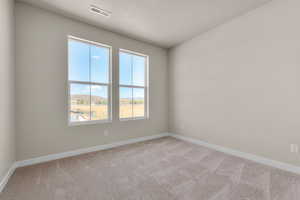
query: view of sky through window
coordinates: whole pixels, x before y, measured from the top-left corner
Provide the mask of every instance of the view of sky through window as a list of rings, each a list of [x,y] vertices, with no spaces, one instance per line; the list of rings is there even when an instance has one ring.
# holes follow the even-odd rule
[[[108,102],[109,104],[109,95],[108,86],[109,82],[110,50],[109,48],[91,44],[71,39],[70,39],[68,44],[69,46],[69,71],[70,93],[70,118],[71,122],[97,120],[107,120],[109,117]]]

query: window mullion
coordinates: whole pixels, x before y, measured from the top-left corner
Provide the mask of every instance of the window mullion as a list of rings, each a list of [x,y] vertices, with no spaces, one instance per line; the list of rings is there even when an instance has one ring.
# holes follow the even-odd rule
[[[68,81],[70,85],[71,84],[73,83],[74,84],[79,84],[92,85],[107,86],[109,86],[109,83],[103,83],[91,82],[77,81]]]
[[[86,84],[86,85],[90,84],[90,82],[80,81],[74,81],[70,80],[69,83],[78,84]]]
[[[121,84],[118,86],[123,87],[128,87],[132,88],[130,87],[135,88],[143,88],[141,89],[145,88],[145,86],[141,86],[129,85]]]
[[[91,85],[102,86],[109,86],[109,84],[100,83],[96,83],[92,82],[93,83],[87,83]]]

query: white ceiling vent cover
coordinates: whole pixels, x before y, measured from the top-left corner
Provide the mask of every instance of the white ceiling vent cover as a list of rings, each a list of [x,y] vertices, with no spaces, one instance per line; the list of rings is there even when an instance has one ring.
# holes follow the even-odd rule
[[[112,13],[112,12],[98,7],[94,5],[91,5],[90,7],[90,11],[96,14],[100,15],[104,17],[110,17]]]

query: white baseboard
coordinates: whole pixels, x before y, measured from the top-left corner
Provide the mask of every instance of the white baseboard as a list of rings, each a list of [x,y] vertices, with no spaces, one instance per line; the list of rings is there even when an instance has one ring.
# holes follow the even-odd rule
[[[176,138],[182,140],[195,144],[203,146],[218,151],[235,156],[239,157],[256,162],[262,164],[276,168],[290,172],[300,174],[300,167],[299,167],[289,164],[273,160],[259,156],[252,154],[243,152],[228,148],[217,145],[211,144],[208,143],[200,140],[185,136],[170,133],[171,136]]]
[[[171,135],[168,133],[160,133],[162,134],[155,135],[136,138],[118,142],[112,143],[110,144],[100,145],[92,147],[80,149],[72,151],[55,154],[48,155],[26,160],[20,161],[15,162],[8,171],[7,173],[0,182],[0,193],[2,192],[10,178],[14,172],[17,168],[22,167],[28,166],[41,163],[59,159],[70,157],[83,154],[99,151],[113,148],[130,144],[156,139],[169,136]]]
[[[259,156],[247,153],[216,145],[207,143],[200,140],[189,137],[184,136],[170,133],[163,133],[161,134],[137,138],[127,140],[113,143],[86,148],[73,151],[65,152],[57,154],[53,154],[49,155],[21,161],[16,162],[9,170],[8,172],[0,183],[0,192],[3,190],[9,179],[17,167],[22,167],[37,164],[50,161],[83,154],[93,152],[109,149],[129,144],[151,140],[168,136],[171,136],[178,139],[186,141],[206,147],[212,149],[232,155],[246,159],[283,170],[295,173],[300,174],[300,167],[285,163],[273,160]]]
[[[110,144],[100,145],[92,147],[80,149],[72,151],[55,154],[48,155],[26,160],[20,161],[17,162],[17,167],[21,167],[28,166],[41,163],[50,161],[79,155],[88,153],[93,152],[109,149],[129,144],[155,139],[163,137],[170,136],[170,134],[168,133],[161,133],[161,134],[136,138],[118,142],[112,143]]]
[[[13,174],[15,170],[17,167],[16,163],[13,163],[11,167],[10,167],[8,171],[2,179],[1,181],[0,179],[0,193],[3,191],[10,178]]]

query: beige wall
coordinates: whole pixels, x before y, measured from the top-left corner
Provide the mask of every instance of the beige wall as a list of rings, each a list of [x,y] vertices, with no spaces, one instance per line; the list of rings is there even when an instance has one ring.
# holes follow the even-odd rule
[[[14,0],[1,0],[0,3],[0,63],[0,89],[1,93],[0,104],[0,181],[15,160],[14,129],[14,63]]]
[[[21,160],[56,153],[138,137],[156,134],[168,131],[167,119],[169,114],[169,131],[190,136],[212,143],[300,166],[299,155],[290,153],[290,143],[300,144],[300,93],[300,55],[300,27],[294,23],[300,16],[298,9],[300,5],[299,0],[274,0],[264,6],[248,13],[172,49],[169,53],[169,72],[167,68],[167,54],[166,50],[128,38],[21,3],[16,3],[17,43],[16,65],[17,121],[17,159]],[[68,127],[67,119],[67,38],[69,34],[113,46],[114,78],[116,87],[117,81],[117,66],[118,59],[116,54],[119,47],[150,55],[150,120],[119,122],[115,113],[113,123]],[[118,96],[115,87],[113,108],[117,110]],[[12,94],[9,94],[8,101],[12,99]],[[107,137],[103,131],[109,131]],[[13,149],[10,153],[4,155],[13,155]]]
[[[167,54],[166,50],[141,42],[137,41],[79,22],[21,3],[16,3],[16,17],[17,29],[16,33],[17,45],[16,62],[17,124],[17,159],[22,160],[44,155],[63,152],[132,138],[158,134],[167,131]],[[67,118],[67,38],[68,34],[113,46],[113,62],[115,85],[117,84],[117,66],[118,59],[116,55],[119,48],[127,49],[150,55],[150,120],[145,120],[129,121],[121,122],[117,120],[117,116],[115,114],[113,123],[68,127]],[[118,100],[115,87],[113,107],[117,109]],[[104,133],[106,129],[109,133],[106,137]]]
[[[300,0],[274,0],[264,6],[195,38],[173,49],[170,53],[170,98],[169,117],[170,131],[180,134],[194,137],[210,143],[216,144],[280,161],[286,162],[300,166],[300,155],[290,153],[290,143],[300,144],[300,27],[297,22],[300,18]]]

